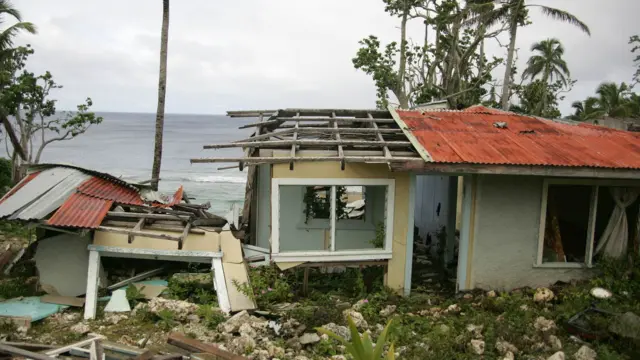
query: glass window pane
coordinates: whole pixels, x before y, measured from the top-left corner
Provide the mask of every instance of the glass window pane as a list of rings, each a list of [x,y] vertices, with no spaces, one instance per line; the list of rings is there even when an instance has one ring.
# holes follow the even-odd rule
[[[330,199],[330,186],[281,185],[279,190],[280,194],[279,238],[280,252],[297,251],[330,250],[330,223],[329,219]]]
[[[586,248],[592,187],[584,185],[549,185],[548,190],[543,252],[543,262],[571,262],[584,263]]]
[[[342,215],[336,219],[336,251],[353,250],[368,250],[384,248],[384,225],[386,213],[386,200],[387,186],[348,186],[342,191],[337,191],[336,196],[341,200],[336,204],[337,212]]]

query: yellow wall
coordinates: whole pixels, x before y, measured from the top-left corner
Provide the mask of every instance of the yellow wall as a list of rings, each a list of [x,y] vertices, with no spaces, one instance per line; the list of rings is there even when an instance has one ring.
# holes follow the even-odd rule
[[[93,242],[94,245],[107,246],[113,246],[125,248],[134,248],[164,250],[178,250],[178,241],[151,238],[140,236],[135,236],[131,244],[128,243],[128,235],[109,232],[95,231]],[[206,231],[205,234],[196,234],[190,233],[183,243],[183,250],[190,251],[220,251],[220,235],[213,231]],[[179,235],[179,234],[153,230],[145,230],[143,231],[153,233]]]
[[[394,224],[393,234],[392,257],[389,261],[386,279],[386,285],[401,293],[404,289],[406,254],[406,244],[408,229],[409,198],[410,178],[409,173],[398,173],[390,172],[386,164],[347,163],[345,169],[341,171],[340,162],[299,162],[294,165],[294,170],[289,170],[289,164],[273,164],[272,178],[374,178],[395,179]]]

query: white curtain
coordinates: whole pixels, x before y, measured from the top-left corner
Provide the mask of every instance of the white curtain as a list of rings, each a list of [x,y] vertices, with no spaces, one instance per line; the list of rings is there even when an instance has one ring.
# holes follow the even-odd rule
[[[599,240],[595,253],[597,254],[602,253],[609,257],[616,258],[620,258],[626,254],[629,239],[628,228],[628,222],[626,212],[626,208],[635,202],[640,193],[638,188],[611,187],[610,192],[615,202],[615,207],[612,213],[607,226],[603,234]]]

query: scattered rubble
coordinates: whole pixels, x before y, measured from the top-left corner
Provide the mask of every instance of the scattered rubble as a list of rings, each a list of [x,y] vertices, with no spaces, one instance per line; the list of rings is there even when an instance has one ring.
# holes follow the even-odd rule
[[[387,317],[393,314],[396,310],[397,306],[395,305],[389,305],[382,309],[379,314],[384,317]]]
[[[300,337],[299,340],[302,345],[304,345],[313,344],[318,342],[321,340],[319,336],[315,333],[306,333]]]
[[[589,347],[585,345],[583,345],[574,355],[574,359],[577,360],[594,360],[597,358],[597,354],[594,350]]]
[[[516,354],[519,352],[518,348],[514,345],[506,341],[502,340],[498,340],[496,343],[495,347],[499,354],[507,356],[506,355],[509,353]]]
[[[546,359],[549,360],[565,360],[565,356],[564,352],[560,351],[558,351],[551,356]]]
[[[534,302],[539,302],[545,303],[543,302],[548,302],[554,299],[555,295],[554,296],[554,292],[547,288],[537,288],[535,293],[533,297]]]
[[[554,321],[552,320],[547,319],[541,316],[536,319],[534,324],[534,328],[539,331],[543,333],[546,333],[551,331],[552,330],[556,329],[556,325]]]
[[[551,348],[553,350],[557,351],[562,350],[563,346],[561,341],[557,336],[553,335],[549,335],[547,342]]]
[[[362,314],[352,309],[348,309],[343,312],[343,316],[345,320],[350,317],[358,328],[362,329],[366,329],[368,328],[368,324],[366,320],[364,318]]]
[[[480,355],[484,354],[485,348],[485,342],[482,340],[472,339],[469,344],[470,348],[472,352],[478,355]]]
[[[148,311],[152,313],[157,314],[164,310],[168,310],[174,313],[176,320],[187,320],[188,316],[194,313],[198,310],[198,305],[186,301],[178,300],[174,300],[157,297],[150,300],[147,304]]]
[[[497,295],[495,291],[493,290],[486,292],[486,296],[490,298],[495,298]]]

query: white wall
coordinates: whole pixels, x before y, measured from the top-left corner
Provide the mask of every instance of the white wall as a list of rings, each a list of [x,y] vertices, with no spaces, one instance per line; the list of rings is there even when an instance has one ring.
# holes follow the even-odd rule
[[[509,289],[526,286],[534,287],[547,286],[556,282],[583,278],[589,275],[590,271],[586,269],[560,269],[534,268],[533,266],[537,253],[540,211],[543,181],[543,177],[521,176],[481,175],[478,178],[477,188],[474,232],[472,250],[472,260],[470,288],[499,289]],[[461,241],[461,252],[468,250],[468,245]],[[465,199],[464,206],[470,206],[471,199]],[[463,222],[470,222],[468,218],[463,215]],[[471,193],[465,188],[465,197]]]

